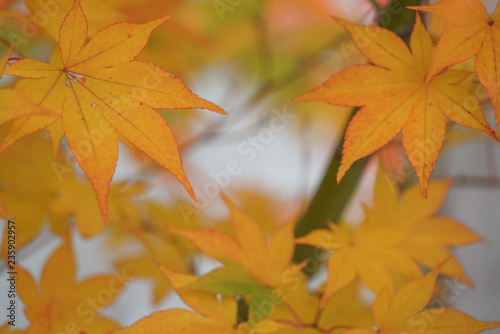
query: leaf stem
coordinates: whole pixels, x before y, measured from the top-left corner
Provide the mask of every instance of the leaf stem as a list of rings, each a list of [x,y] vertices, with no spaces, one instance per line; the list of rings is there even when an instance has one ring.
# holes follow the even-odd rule
[[[296,311],[282,298],[280,300],[281,304],[285,307],[296,322],[296,324],[302,326],[302,321],[300,317]]]
[[[324,331],[324,334],[329,334],[338,329],[353,329],[353,326],[345,325],[337,325],[332,327],[331,327]]]

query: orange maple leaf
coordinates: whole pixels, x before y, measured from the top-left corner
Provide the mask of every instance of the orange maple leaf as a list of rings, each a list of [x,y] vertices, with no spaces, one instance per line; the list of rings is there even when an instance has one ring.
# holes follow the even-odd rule
[[[49,111],[32,104],[20,93],[10,89],[0,89],[0,125],[13,120],[13,119],[36,114],[45,115],[49,115],[54,114]],[[0,77],[1,77],[10,58],[13,47],[11,46],[5,56],[0,61]]]
[[[373,334],[378,333],[382,334],[399,333],[424,333],[475,334],[483,331],[500,327],[500,322],[486,322],[477,320],[460,311],[447,308],[430,308],[424,309],[432,299],[437,277],[441,266],[439,266],[427,275],[411,282],[404,286],[393,296],[390,287],[384,288],[378,295],[372,307],[372,312],[377,330],[369,329],[354,329],[344,332],[344,334]]]
[[[32,115],[37,115],[43,117],[54,117],[55,113],[49,110],[40,107],[36,105],[31,102],[20,93],[14,90],[10,89],[0,89],[0,125],[21,117],[28,117]]]
[[[467,77],[470,73],[456,70],[444,73],[426,81],[428,74],[431,70],[433,48],[431,40],[418,15],[410,41],[411,51],[398,36],[386,29],[377,27],[356,25],[340,19],[335,20],[348,31],[357,47],[374,65],[361,65],[348,68],[335,75],[319,87],[296,98],[295,101],[312,101],[319,100],[342,106],[363,106],[352,119],[347,129],[341,165],[336,178],[339,182],[353,163],[359,159],[373,153],[392,139],[401,131],[404,148],[419,179],[422,194],[426,197],[429,179],[443,144],[446,130],[446,116],[456,123],[482,131],[497,139],[496,135],[484,118],[481,108],[475,96],[468,90],[457,85]]]
[[[75,282],[76,266],[69,235],[67,234],[64,242],[51,256],[46,263],[41,276],[40,285],[37,285],[33,277],[26,269],[18,268],[17,290],[21,299],[25,305],[25,314],[31,324],[25,333],[53,333],[66,332],[70,327],[72,332],[100,333],[118,328],[118,324],[112,320],[98,314],[97,310],[111,304],[123,288],[126,277],[124,276],[118,278],[111,275],[99,275],[88,278],[78,283]]]
[[[461,0],[443,0],[432,6],[416,6],[408,8],[430,12],[449,23],[453,26],[444,32],[438,44],[432,68],[428,75],[428,80],[446,68],[475,56],[475,69],[480,82],[490,97],[495,113],[496,123],[500,124],[500,95],[498,90],[500,86],[500,55],[497,51],[499,46],[500,30],[500,2],[496,8],[494,14],[490,17],[483,4],[478,0],[471,0],[472,8],[469,1]]]
[[[11,128],[0,147],[0,152],[23,136],[51,125],[63,130],[71,150],[95,189],[104,222],[108,215],[107,200],[110,182],[113,176],[118,156],[118,133],[175,176],[184,186],[191,196],[195,196],[182,168],[182,164],[173,133],[159,113],[152,108],[173,109],[200,108],[225,113],[221,108],[196,96],[180,81],[167,72],[153,64],[133,60],[144,48],[152,31],[166,21],[167,17],[143,24],[120,23],[109,26],[99,31],[87,42],[87,20],[80,6],[79,0],[75,0],[73,6],[61,25],[59,33],[59,51],[49,64],[30,59],[24,59],[8,67],[5,73],[31,79],[22,84],[23,94],[31,99],[35,104],[57,112],[57,117],[26,116],[13,121]]]

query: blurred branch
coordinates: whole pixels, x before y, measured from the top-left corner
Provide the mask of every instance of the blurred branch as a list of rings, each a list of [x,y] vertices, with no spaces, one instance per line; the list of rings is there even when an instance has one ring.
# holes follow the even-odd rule
[[[381,7],[376,0],[369,0],[375,10],[378,12],[382,9]]]
[[[480,176],[462,175],[458,175],[454,177],[454,181],[453,185],[454,187],[469,188],[479,188],[486,189],[484,188],[496,189],[500,189],[500,184],[497,179],[493,179],[489,176]]]
[[[250,134],[250,130],[254,130],[255,128],[259,128],[269,122],[270,118],[266,115],[265,116],[253,123],[237,130],[238,131],[222,131],[223,126],[226,123],[222,122],[214,122],[207,128],[209,129],[204,131],[189,138],[178,144],[179,150],[180,152],[184,152],[194,147],[195,144],[200,143],[206,144],[206,143],[218,138],[221,136],[235,135],[230,142],[234,142],[246,136],[246,133]]]

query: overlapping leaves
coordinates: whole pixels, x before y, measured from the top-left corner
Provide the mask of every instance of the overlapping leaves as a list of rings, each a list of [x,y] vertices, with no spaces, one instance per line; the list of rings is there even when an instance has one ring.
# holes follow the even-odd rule
[[[449,181],[432,182],[432,187],[427,200],[421,197],[417,187],[410,188],[400,197],[390,180],[384,173],[380,171],[375,190],[375,206],[367,211],[367,217],[357,229],[346,224],[339,226],[330,224],[330,230],[316,230],[296,241],[334,251],[328,261],[328,269],[329,275],[322,301],[323,305],[335,292],[351,283],[356,277],[360,277],[376,295],[386,286],[394,286],[393,272],[411,279],[421,276],[421,270],[418,264],[433,268],[446,259],[449,259],[441,271],[445,274],[468,284],[473,285],[458,261],[451,254],[449,248],[467,245],[482,239],[459,222],[447,217],[436,216],[435,213],[442,204],[449,185]]]
[[[432,42],[418,15],[410,41],[410,48],[395,34],[383,28],[356,25],[339,19],[335,20],[348,31],[357,47],[373,65],[361,65],[348,68],[333,76],[321,86],[296,98],[295,101],[323,101],[342,106],[362,107],[351,120],[346,132],[342,160],[337,177],[338,182],[354,162],[378,150],[401,132],[403,144],[410,161],[419,179],[422,194],[426,196],[430,177],[444,141],[446,129],[446,117],[456,123],[482,131],[497,139],[496,135],[486,121],[476,97],[469,91],[458,84],[468,77],[470,73],[454,70],[433,76],[432,68],[433,50]]]
[[[194,194],[185,176],[173,133],[164,120],[153,108],[171,109],[202,108],[224,113],[221,108],[196,96],[180,81],[164,70],[150,63],[132,61],[144,48],[152,31],[166,21],[167,17],[143,24],[121,23],[109,26],[101,30],[87,42],[87,22],[79,1],[75,0],[72,8],[61,25],[59,33],[59,51],[49,64],[30,59],[24,59],[8,67],[5,73],[26,78],[20,85],[24,94],[36,105],[55,112],[55,116],[30,116],[18,115],[0,146],[1,151],[27,134],[47,127],[56,145],[64,134],[81,168],[85,171],[96,192],[102,215],[105,221],[108,213],[107,200],[110,182],[113,176],[118,156],[118,138],[122,137],[169,171],[182,183],[194,199]]]

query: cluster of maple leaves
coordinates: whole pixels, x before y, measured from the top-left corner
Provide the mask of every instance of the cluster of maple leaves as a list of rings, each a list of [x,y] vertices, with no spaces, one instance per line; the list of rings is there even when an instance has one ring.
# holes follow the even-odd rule
[[[187,229],[179,213],[146,199],[135,199],[148,188],[143,182],[111,184],[118,157],[118,141],[127,144],[139,156],[146,156],[175,176],[195,200],[195,195],[184,172],[175,136],[157,109],[206,109],[225,115],[224,109],[195,95],[179,79],[153,63],[134,60],[143,50],[153,32],[169,19],[165,17],[141,24],[117,23],[97,31],[87,21],[79,0],[75,0],[64,14],[59,13],[44,29],[59,43],[48,63],[12,57],[13,47],[0,60],[0,73],[20,78],[9,88],[0,89],[0,158],[8,163],[8,168],[0,168],[0,216],[13,218],[23,226],[16,242],[19,248],[34,240],[47,220],[52,231],[63,236],[63,244],[49,257],[38,284],[29,271],[19,266],[17,288],[30,324],[27,333],[253,333],[257,334],[316,333],[334,334],[405,333],[475,333],[499,327],[500,322],[483,322],[452,308],[428,306],[432,299],[451,293],[439,285],[439,274],[470,286],[474,285],[450,250],[483,240],[455,219],[436,214],[446,196],[451,181],[429,181],[444,141],[448,120],[500,139],[485,119],[480,101],[463,82],[473,73],[452,67],[475,56],[474,72],[493,105],[496,122],[500,123],[500,62],[497,58],[500,5],[490,17],[481,2],[442,0],[433,6],[419,6],[412,9],[431,13],[449,23],[435,49],[418,13],[408,44],[390,30],[334,19],[350,34],[355,45],[370,63],[345,68],[314,90],[296,97],[295,101],[324,101],[338,106],[360,107],[346,129],[342,161],[337,175],[339,182],[355,161],[374,153],[402,132],[402,144],[420,182],[401,193],[380,166],[374,190],[374,202],[358,227],[345,222],[328,223],[329,229],[318,229],[295,239],[295,217],[282,224],[263,224],[247,216],[228,197],[223,198],[231,214],[231,223],[203,229],[200,222]],[[89,238],[103,232],[109,220],[116,245],[134,240],[144,246],[145,252],[116,262],[123,275],[98,275],[76,283],[76,268],[68,221],[74,219],[81,235]],[[115,300],[127,283],[130,275],[154,280],[154,301],[159,301],[172,288],[192,310],[171,309],[154,313],[125,329],[97,312]],[[328,280],[316,291],[311,293],[304,271],[308,264],[292,262],[296,244],[306,244],[324,250],[315,254],[327,261]],[[194,276],[190,259],[200,252],[219,261],[223,266],[200,277]],[[86,178],[67,170],[60,143],[63,137]],[[359,293],[362,285],[375,296],[372,305]],[[24,332],[5,325],[0,328],[0,333]],[[41,2],[27,1],[27,7],[34,11]],[[0,18],[18,16],[0,11]],[[37,204],[27,210],[23,205],[27,202]],[[49,133],[50,140],[40,132],[43,128]],[[6,254],[5,241],[0,252]]]

